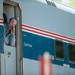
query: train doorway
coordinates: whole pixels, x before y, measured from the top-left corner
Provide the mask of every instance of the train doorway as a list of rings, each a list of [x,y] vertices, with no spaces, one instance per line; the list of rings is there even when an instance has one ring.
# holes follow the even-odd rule
[[[21,64],[22,60],[22,59],[21,55],[22,57],[21,52],[22,54],[21,49],[21,18],[22,20],[21,15],[21,10],[19,4],[15,2],[9,0],[5,0],[3,3],[3,9],[4,23],[4,32],[5,30],[4,35],[5,40],[4,45],[4,49],[5,63],[5,75],[21,75],[22,74],[21,70],[22,72],[21,68],[22,69],[21,67],[22,63]],[[11,28],[10,25],[9,20],[10,22],[10,18],[14,18],[17,22],[17,23],[14,28]],[[8,36],[12,34],[10,33],[12,31],[13,34],[14,32],[14,35],[11,39],[10,38],[10,37]],[[11,41],[12,38],[13,41],[12,42]],[[13,43],[14,40],[16,42]],[[10,44],[9,42],[11,42],[12,43]],[[12,30],[10,31],[9,33],[9,30]],[[7,33],[10,34],[8,35],[7,34]]]

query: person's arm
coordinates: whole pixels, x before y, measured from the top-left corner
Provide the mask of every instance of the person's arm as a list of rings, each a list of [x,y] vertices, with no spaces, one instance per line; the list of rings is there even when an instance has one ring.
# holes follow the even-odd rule
[[[12,29],[12,27],[10,27],[6,32],[6,36],[11,33]]]

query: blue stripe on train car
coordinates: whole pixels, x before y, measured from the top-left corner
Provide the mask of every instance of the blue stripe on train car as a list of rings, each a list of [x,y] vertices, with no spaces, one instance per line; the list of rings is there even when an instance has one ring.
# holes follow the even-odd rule
[[[0,53],[3,53],[4,51],[4,27],[2,26],[0,26]]]
[[[41,54],[42,56],[44,52],[47,51],[52,55],[54,55],[54,50],[53,52],[54,48],[54,45],[53,47],[54,41],[55,40],[48,38],[44,37],[30,33],[26,32],[22,32],[22,43],[23,53],[23,57],[29,58],[32,59],[38,59],[38,58]]]
[[[64,64],[69,65],[74,68],[75,68],[75,64],[69,63],[69,61],[68,56],[69,58],[68,51],[68,43],[64,42],[64,52],[63,50],[64,54],[64,58],[62,59],[58,59],[56,56],[56,52],[54,44],[55,44],[55,40],[54,39],[45,37],[38,35],[28,32],[22,31],[22,43],[23,53],[23,57],[26,58],[37,60],[38,60],[38,59],[41,54],[42,56],[44,52],[47,51],[51,54],[50,55],[54,57],[54,59],[52,59],[52,62],[53,64],[62,65]]]

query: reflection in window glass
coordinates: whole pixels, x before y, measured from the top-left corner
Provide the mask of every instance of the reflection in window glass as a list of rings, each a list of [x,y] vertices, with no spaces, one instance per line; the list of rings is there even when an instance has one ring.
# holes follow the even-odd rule
[[[59,41],[56,40],[55,43],[56,55],[57,58],[64,58],[64,51],[63,42]]]
[[[69,57],[70,61],[75,61],[75,45],[70,44],[69,47]]]

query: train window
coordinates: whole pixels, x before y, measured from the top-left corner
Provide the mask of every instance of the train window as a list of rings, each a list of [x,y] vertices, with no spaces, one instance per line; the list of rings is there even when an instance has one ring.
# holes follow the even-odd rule
[[[69,60],[75,62],[75,45],[71,44],[69,44]]]
[[[63,44],[64,46],[63,42],[57,40],[56,39],[55,44],[56,56],[58,58],[62,58],[60,59],[64,58],[64,48]]]

